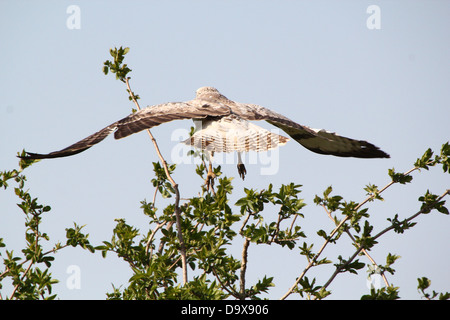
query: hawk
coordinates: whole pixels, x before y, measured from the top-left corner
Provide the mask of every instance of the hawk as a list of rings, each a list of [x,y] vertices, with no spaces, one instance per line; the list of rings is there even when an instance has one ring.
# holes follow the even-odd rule
[[[148,129],[173,120],[192,119],[196,124],[195,133],[182,143],[193,146],[206,152],[211,156],[216,152],[238,152],[238,173],[243,180],[247,172],[241,158],[241,153],[251,151],[266,151],[286,144],[290,139],[272,132],[250,122],[264,120],[280,129],[304,147],[316,153],[344,157],[369,158],[389,158],[390,156],[376,146],[366,141],[353,139],[341,136],[323,129],[314,129],[297,123],[286,117],[267,108],[253,104],[241,103],[230,100],[213,87],[201,87],[196,92],[196,97],[192,100],[184,102],[172,102],[151,106],[140,110],[61,150],[45,154],[26,152],[25,159],[41,159],[65,157],[80,153],[105,139],[108,135],[114,132],[115,139],[120,139],[143,130]],[[206,183],[208,187],[214,177],[212,170],[210,157],[209,168]]]

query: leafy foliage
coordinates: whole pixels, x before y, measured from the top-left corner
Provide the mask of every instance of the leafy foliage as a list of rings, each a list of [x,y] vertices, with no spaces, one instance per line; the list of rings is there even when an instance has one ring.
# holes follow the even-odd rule
[[[443,293],[439,293],[433,290],[431,294],[425,291],[430,287],[432,281],[425,277],[417,278],[418,282],[418,291],[422,293],[424,298],[428,300],[432,300],[438,298],[438,300],[446,300],[450,299],[450,293],[448,292]]]
[[[390,224],[383,230],[374,235],[367,208],[362,208],[363,203],[344,200],[342,196],[333,194],[333,189],[329,186],[320,197],[316,195],[314,202],[325,209],[336,227],[331,233],[320,229],[317,233],[327,244],[337,242],[344,233],[349,234],[357,250],[353,256],[345,258],[340,255],[333,261],[326,257],[320,257],[322,250],[313,251],[314,245],[301,240],[308,238],[297,222],[303,217],[305,202],[300,198],[301,186],[293,183],[282,185],[275,191],[272,183],[264,190],[244,189],[244,195],[232,205],[228,202],[233,191],[232,179],[222,176],[220,168],[214,168],[220,177],[214,193],[203,191],[198,196],[187,199],[180,207],[182,218],[181,225],[187,252],[187,262],[191,271],[196,273],[186,285],[179,284],[179,271],[181,264],[179,239],[175,229],[174,205],[170,204],[161,211],[155,207],[155,197],[152,202],[142,201],[141,208],[149,220],[150,229],[143,233],[137,228],[130,225],[123,219],[116,219],[116,225],[110,240],[93,247],[79,225],[66,229],[66,244],[56,243],[51,251],[44,252],[42,243],[50,240],[48,235],[40,227],[43,218],[52,211],[50,206],[42,204],[25,189],[26,179],[22,171],[33,162],[21,160],[18,169],[0,172],[0,183],[4,190],[11,190],[11,181],[15,183],[14,195],[18,197],[18,207],[24,216],[26,245],[21,257],[6,249],[6,243],[0,238],[0,253],[3,258],[4,270],[0,275],[0,284],[8,277],[14,288],[4,299],[53,299],[57,297],[52,291],[52,285],[58,282],[51,274],[50,269],[58,251],[68,246],[80,247],[91,252],[100,251],[103,256],[114,254],[127,263],[133,273],[126,288],[112,286],[114,290],[105,296],[109,299],[223,299],[232,297],[236,299],[260,299],[275,285],[273,276],[264,275],[252,285],[245,283],[247,256],[250,245],[276,245],[300,252],[306,259],[307,266],[287,295],[298,294],[301,298],[322,299],[333,293],[326,288],[336,275],[344,273],[358,274],[366,265],[370,274],[394,274],[393,265],[399,256],[388,253],[385,265],[366,264],[355,257],[363,250],[368,250],[377,245],[377,238],[392,230],[400,235],[417,224],[412,220],[420,214],[429,214],[432,210],[448,215],[444,198],[449,191],[440,196],[427,192],[419,198],[419,211],[407,219],[399,219],[399,214],[387,219]],[[171,198],[175,194],[161,165],[155,161],[154,168],[155,177],[151,182],[162,198]],[[330,263],[334,264],[336,271],[325,284],[318,284],[317,279],[304,276],[309,269]],[[391,285],[373,289],[361,299],[399,299],[399,288]],[[419,279],[419,290],[425,299],[449,299],[449,293],[426,292],[431,282],[424,277]],[[431,160],[429,151],[415,163],[428,167],[445,163],[440,159],[447,159],[448,151],[445,144],[441,155]],[[378,186],[368,185],[365,189],[368,195],[366,203],[376,199],[382,200]],[[229,251],[239,238],[244,239],[241,259],[235,257]],[[265,218],[264,213],[267,209],[278,213],[273,220]],[[203,178],[204,167],[201,163],[195,171]],[[390,182],[402,184],[404,178],[397,178]],[[170,173],[175,170],[175,165],[169,165]],[[411,176],[411,171],[397,177]],[[388,174],[393,177],[391,169]]]
[[[141,210],[148,220],[148,230],[142,230],[127,223],[125,219],[117,219],[111,238],[95,246],[91,245],[86,234],[82,234],[83,227],[76,224],[66,230],[66,244],[55,243],[52,250],[44,252],[43,243],[50,242],[50,237],[40,226],[46,215],[51,213],[51,207],[41,203],[25,189],[26,179],[22,172],[36,161],[20,160],[18,169],[0,172],[0,187],[8,193],[14,183],[14,194],[18,199],[18,207],[23,215],[25,223],[25,245],[20,256],[7,249],[7,244],[0,237],[0,254],[3,259],[4,270],[0,272],[0,291],[5,280],[9,278],[13,288],[8,294],[0,292],[0,299],[55,299],[51,286],[59,281],[53,278],[50,269],[58,252],[68,246],[77,247],[93,252],[100,252],[102,256],[115,255],[129,265],[132,274],[126,286],[112,287],[112,291],[106,294],[107,299],[262,299],[276,283],[274,276],[262,274],[252,284],[247,281],[248,252],[255,246],[274,245],[305,257],[305,267],[281,300],[291,295],[308,299],[324,299],[333,293],[328,287],[336,277],[342,274],[358,274],[366,267],[370,275],[379,274],[386,280],[386,274],[395,275],[394,263],[401,257],[388,252],[385,265],[377,265],[369,255],[369,251],[378,244],[378,238],[391,231],[401,234],[415,226],[417,216],[435,211],[448,215],[444,197],[450,194],[448,189],[440,196],[427,191],[419,199],[418,211],[407,218],[399,218],[399,214],[387,219],[389,223],[384,230],[376,232],[366,203],[383,199],[381,194],[393,185],[413,183],[412,172],[441,165],[444,174],[449,173],[450,144],[445,143],[438,156],[429,148],[414,164],[414,168],[404,173],[388,170],[389,182],[383,189],[371,183],[364,187],[367,197],[363,202],[345,200],[342,196],[334,194],[331,186],[312,201],[323,208],[331,220],[332,230],[317,230],[322,245],[312,242],[301,226],[306,203],[300,196],[302,186],[293,182],[276,188],[271,184],[262,190],[244,189],[236,203],[229,203],[233,190],[232,179],[222,175],[220,166],[213,169],[218,178],[213,192],[201,188],[198,195],[180,201],[178,190],[169,176],[177,166],[153,162],[154,178],[150,180],[155,190],[152,201],[141,200]],[[120,48],[109,51],[114,60],[104,62],[104,74],[111,72],[127,84],[127,91],[134,102],[139,98],[129,88],[128,75],[132,70],[122,61],[129,48]],[[340,255],[334,258],[321,256],[328,244],[336,244],[344,236],[349,236],[355,248],[354,254],[348,257]],[[399,299],[399,288],[385,281],[385,287],[371,289],[362,299]],[[424,277],[419,279],[418,291],[427,299],[449,299],[449,293],[427,293],[431,281]],[[324,265],[335,266],[327,282],[322,283],[311,274],[311,270]],[[181,283],[179,278],[185,263],[192,274],[186,283]],[[158,195],[173,202],[161,209],[157,208]],[[202,162],[196,168],[196,173],[204,180],[206,165]],[[232,254],[240,244],[242,249],[239,258]],[[365,255],[371,263],[363,262],[361,255]],[[191,152],[192,156],[202,157],[201,153]],[[265,215],[268,210],[276,214]]]
[[[0,273],[0,289],[2,289],[2,284],[5,279],[10,278],[13,287],[12,291],[9,295],[4,297],[0,295],[1,298],[13,299],[46,299],[50,300],[56,298],[56,294],[52,294],[52,285],[59,281],[53,278],[50,272],[50,268],[55,258],[54,254],[58,251],[68,246],[78,247],[79,246],[94,253],[94,247],[88,242],[88,236],[80,232],[82,228],[75,224],[73,228],[66,229],[67,233],[67,240],[66,244],[56,243],[52,250],[44,252],[43,243],[50,240],[48,235],[40,228],[44,215],[52,211],[50,206],[39,204],[38,198],[33,198],[25,186],[26,177],[21,172],[35,161],[31,160],[20,160],[19,165],[19,170],[15,169],[8,171],[0,172],[1,178],[1,184],[6,191],[9,187],[10,180],[14,180],[17,185],[14,189],[14,193],[19,199],[18,207],[21,209],[25,222],[25,235],[26,245],[22,252],[22,256],[18,256],[12,251],[6,250],[6,245],[0,237],[0,248],[5,248],[4,252],[0,251],[0,254],[3,258],[4,271]],[[23,150],[21,156],[25,154]]]

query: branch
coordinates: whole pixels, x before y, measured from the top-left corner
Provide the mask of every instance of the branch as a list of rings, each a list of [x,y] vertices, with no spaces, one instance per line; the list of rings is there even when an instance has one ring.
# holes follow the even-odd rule
[[[322,253],[330,241],[338,231],[350,217],[350,215],[346,215],[342,220],[335,228],[331,233],[317,253],[311,260],[305,268],[301,274],[296,280],[292,287],[286,292],[286,294],[281,297],[280,300],[286,299],[289,295],[293,293],[293,292],[300,282],[306,273],[316,262],[318,258]],[[366,199],[356,206],[355,211],[359,210],[362,206],[373,199],[395,183],[398,182],[393,180],[385,186],[376,194],[369,195]],[[420,169],[420,167],[416,166],[402,174],[406,176],[414,171]],[[434,161],[429,161],[430,164]],[[358,253],[363,249],[361,248]]]
[[[244,221],[239,231],[239,234],[243,235],[243,230],[249,219],[252,213],[250,212],[248,212],[247,216]]]
[[[437,203],[441,200],[447,195],[450,195],[450,189],[448,189],[432,203],[430,205],[426,206],[419,211],[415,214],[405,220],[405,222],[408,222],[414,219],[421,214],[424,213],[431,208],[432,208],[433,205]],[[377,239],[378,238],[385,233],[393,229],[394,229],[394,225],[392,225],[387,228],[383,230],[373,237],[373,239]]]
[[[243,300],[245,299],[245,275],[247,267],[248,248],[250,244],[250,239],[246,237],[244,240],[244,242],[242,254],[242,259],[240,275],[240,299]]]
[[[325,288],[332,282],[339,272],[355,259],[358,254],[363,250],[363,246],[359,246],[359,247],[356,251],[350,258],[347,262],[338,267],[327,282],[325,284],[323,287]],[[437,203],[443,198],[447,195],[450,195],[450,189],[444,192],[438,199],[431,204],[427,206],[424,207],[416,213],[404,221],[410,222],[408,221],[410,221],[414,219],[421,214],[432,208],[433,205]],[[395,228],[392,224],[391,226],[390,226],[383,230],[373,237],[374,240],[378,238],[382,235],[391,230]]]
[[[151,140],[154,145],[156,152],[164,168],[166,175],[168,179],[171,183],[175,191],[175,208],[176,222],[178,237],[180,244],[180,251],[182,260],[183,280],[184,286],[187,282],[187,271],[186,252],[186,248],[184,242],[183,236],[182,236],[180,208],[179,207],[180,195],[177,183],[173,179],[170,174],[168,169],[167,164],[161,153],[158,145],[150,130],[146,129],[147,132]],[[124,78],[130,96],[132,100],[135,104],[138,110],[142,110],[141,109],[130,87],[129,81],[129,77]]]
[[[375,267],[378,267],[377,263],[375,261],[370,255],[366,249],[362,249],[363,252],[366,256],[371,262]],[[345,230],[346,234],[349,236],[353,243],[355,243],[355,239],[349,230]],[[386,286],[389,286],[389,283],[384,273],[385,272],[381,272],[381,275],[384,281]],[[328,216],[333,222],[335,221],[332,217],[330,212],[326,209],[325,205],[322,205]]]
[[[14,288],[11,294],[10,299],[11,300],[13,298],[15,293],[19,286],[22,282],[34,263],[35,262],[31,259],[29,266],[27,268],[21,278],[21,282],[18,283]]]
[[[239,294],[232,289],[233,288],[228,288],[228,284],[222,282],[222,281],[216,271],[213,265],[212,267],[212,271],[215,277],[216,278],[223,289],[228,292],[228,294],[236,298],[239,298]]]
[[[152,250],[151,248],[150,255],[149,252],[150,245],[153,239],[156,234],[157,231],[164,226],[167,222],[168,221],[164,221],[164,222],[158,224],[152,232],[152,233],[147,241],[146,247],[145,250],[146,254],[148,254],[149,254],[149,261],[150,260],[152,256],[153,251],[153,247]]]

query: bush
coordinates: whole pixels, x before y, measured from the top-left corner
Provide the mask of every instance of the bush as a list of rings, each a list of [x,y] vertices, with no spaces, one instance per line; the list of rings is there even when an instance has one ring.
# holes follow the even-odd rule
[[[0,254],[3,259],[4,270],[0,270],[0,290],[7,279],[12,284],[10,293],[0,291],[0,299],[54,299],[58,296],[52,292],[52,285],[58,282],[49,271],[59,251],[69,246],[83,248],[91,252],[100,251],[104,258],[108,253],[116,255],[128,264],[133,273],[126,288],[115,288],[107,295],[107,299],[191,299],[214,300],[230,298],[237,299],[259,299],[274,286],[273,277],[264,275],[256,283],[248,284],[246,280],[249,247],[266,244],[286,247],[303,255],[306,259],[305,266],[292,285],[280,299],[298,294],[297,298],[322,299],[330,295],[329,285],[339,275],[345,273],[357,273],[367,265],[356,258],[363,253],[369,260],[369,274],[380,274],[386,285],[380,289],[373,288],[361,299],[399,299],[399,288],[389,284],[387,277],[395,272],[393,265],[399,257],[391,252],[387,255],[385,264],[378,264],[369,256],[369,251],[378,244],[379,238],[389,232],[403,233],[417,224],[416,217],[435,210],[443,214],[449,215],[444,198],[450,194],[450,190],[444,190],[440,196],[427,191],[418,199],[421,207],[407,218],[401,220],[397,214],[388,219],[390,225],[374,235],[367,206],[373,201],[383,200],[382,194],[395,184],[412,184],[412,172],[440,165],[444,175],[450,173],[450,147],[448,143],[443,144],[438,156],[430,148],[414,164],[413,168],[401,174],[393,169],[388,169],[389,181],[383,188],[371,184],[364,187],[368,197],[361,202],[347,201],[341,196],[334,194],[331,186],[314,199],[314,203],[324,209],[335,225],[331,233],[321,229],[316,232],[324,241],[316,252],[317,243],[308,242],[308,237],[301,228],[302,211],[305,201],[299,197],[302,186],[294,183],[283,185],[275,191],[271,183],[264,190],[244,189],[241,197],[232,208],[228,202],[233,191],[232,179],[222,176],[220,166],[213,169],[218,181],[216,187],[210,191],[203,187],[199,195],[186,200],[181,205],[178,186],[171,176],[177,166],[167,164],[159,151],[156,141],[148,130],[161,161],[153,163],[155,176],[152,182],[155,191],[152,202],[142,201],[141,207],[149,222],[149,229],[143,232],[122,219],[118,219],[111,239],[93,247],[79,225],[66,229],[66,244],[56,243],[51,251],[43,252],[43,241],[50,241],[49,237],[41,228],[42,221],[51,209],[48,205],[41,204],[25,189],[26,177],[22,172],[35,161],[20,159],[19,169],[0,172],[0,187],[11,190],[10,184],[15,183],[14,192],[19,199],[18,206],[24,215],[26,244],[21,256],[7,250],[4,241],[0,237]],[[131,70],[122,63],[128,48],[110,51],[114,61],[105,61],[104,73],[114,72],[118,79],[126,83],[130,98],[139,110],[138,97],[131,91],[128,74]],[[334,262],[322,255],[328,244],[338,242],[343,234],[350,238],[355,247],[354,254],[347,258],[340,256]],[[307,277],[315,267],[331,263],[336,267],[326,282],[320,285],[314,277]],[[431,282],[427,277],[418,278],[418,289],[426,299],[449,299],[449,293],[426,292]],[[161,210],[156,207],[157,194],[164,198],[172,198],[174,202]],[[233,257],[227,248],[242,243],[242,253],[240,259]],[[275,208],[278,213],[274,219],[267,219],[262,214],[268,207]],[[204,179],[206,166],[204,162],[196,167],[197,174]],[[188,273],[193,270],[196,275],[190,278]],[[192,155],[202,157],[201,153]],[[18,156],[26,155],[24,151]]]

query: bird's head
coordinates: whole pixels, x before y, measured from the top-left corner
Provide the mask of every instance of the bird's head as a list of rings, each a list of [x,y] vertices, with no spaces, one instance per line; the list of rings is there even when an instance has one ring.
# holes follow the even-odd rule
[[[202,87],[196,90],[196,98],[200,98],[204,99],[213,98],[217,99],[224,96],[215,88],[213,87]]]

